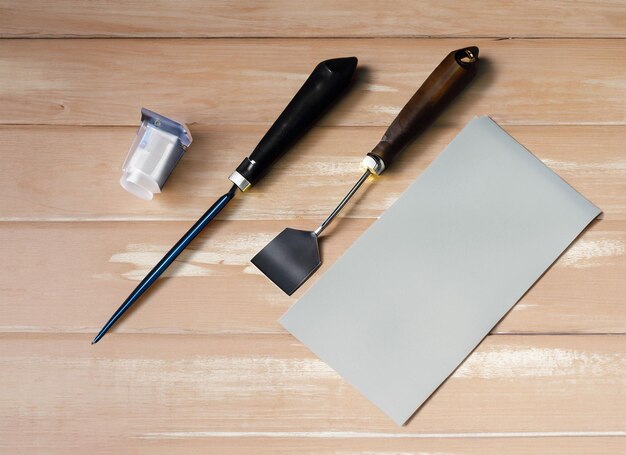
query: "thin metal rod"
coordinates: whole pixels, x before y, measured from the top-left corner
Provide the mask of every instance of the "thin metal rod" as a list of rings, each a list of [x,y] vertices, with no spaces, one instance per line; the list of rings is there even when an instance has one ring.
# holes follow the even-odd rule
[[[334,210],[318,228],[314,232],[317,238],[334,219],[357,191],[360,187],[371,174],[371,172],[368,168],[361,177],[353,187]]]
[[[234,196],[238,186],[233,185],[229,192],[220,197],[204,214],[164,256],[139,284],[112,316],[97,335],[92,342],[93,345],[98,342],[116,322],[162,274],[175,260],[180,254],[209,223]]]

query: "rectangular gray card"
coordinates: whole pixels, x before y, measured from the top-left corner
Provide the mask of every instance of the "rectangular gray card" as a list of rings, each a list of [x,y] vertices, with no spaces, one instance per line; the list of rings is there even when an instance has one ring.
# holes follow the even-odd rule
[[[399,425],[403,424],[429,396],[455,369],[600,211],[486,116],[472,120],[396,202],[354,244],[280,320],[282,325]]]

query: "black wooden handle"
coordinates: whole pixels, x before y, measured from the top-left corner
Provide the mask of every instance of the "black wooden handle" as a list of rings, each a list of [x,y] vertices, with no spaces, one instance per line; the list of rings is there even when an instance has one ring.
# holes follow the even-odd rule
[[[473,46],[451,52],[436,68],[404,107],[389,127],[381,140],[368,155],[382,161],[383,165],[379,173],[390,165],[395,157],[421,132],[430,124],[450,101],[469,83],[476,73],[479,61],[478,57],[479,49]]]
[[[309,77],[259,143],[250,156],[242,162],[230,178],[240,189],[244,190],[256,183],[277,159],[281,156],[302,136],[339,97],[348,86],[351,81],[358,62],[356,57],[329,59],[318,64]]]

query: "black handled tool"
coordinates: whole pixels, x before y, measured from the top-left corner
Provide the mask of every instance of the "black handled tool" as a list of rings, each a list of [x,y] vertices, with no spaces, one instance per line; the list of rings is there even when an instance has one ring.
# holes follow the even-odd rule
[[[139,284],[113,315],[93,340],[92,344],[97,343],[134,302],[148,289],[191,242],[227,204],[234,196],[237,189],[244,191],[254,185],[280,156],[303,135],[328,108],[339,98],[351,81],[357,65],[357,57],[329,59],[318,64],[304,84],[265,135],[249,157],[246,157],[229,178],[233,183],[231,189],[217,200],[205,213],[166,254]]]
[[[389,127],[381,140],[371,152],[367,154],[362,163],[366,170],[359,180],[325,221],[314,231],[305,231],[288,228],[284,230],[255,256],[251,262],[287,294],[291,295],[318,269],[322,262],[319,251],[318,237],[337,215],[370,175],[380,175],[391,163],[396,156],[422,131],[430,124],[443,109],[470,81],[476,73],[479,60],[477,47],[468,47],[451,52],[437,67],[404,107]]]

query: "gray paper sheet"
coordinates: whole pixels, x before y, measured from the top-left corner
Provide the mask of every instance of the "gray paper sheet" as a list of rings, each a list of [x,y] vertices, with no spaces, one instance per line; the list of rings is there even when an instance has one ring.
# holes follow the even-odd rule
[[[399,425],[403,424],[466,357],[600,211],[486,116],[472,120],[396,202],[354,244],[280,320],[282,325]]]

